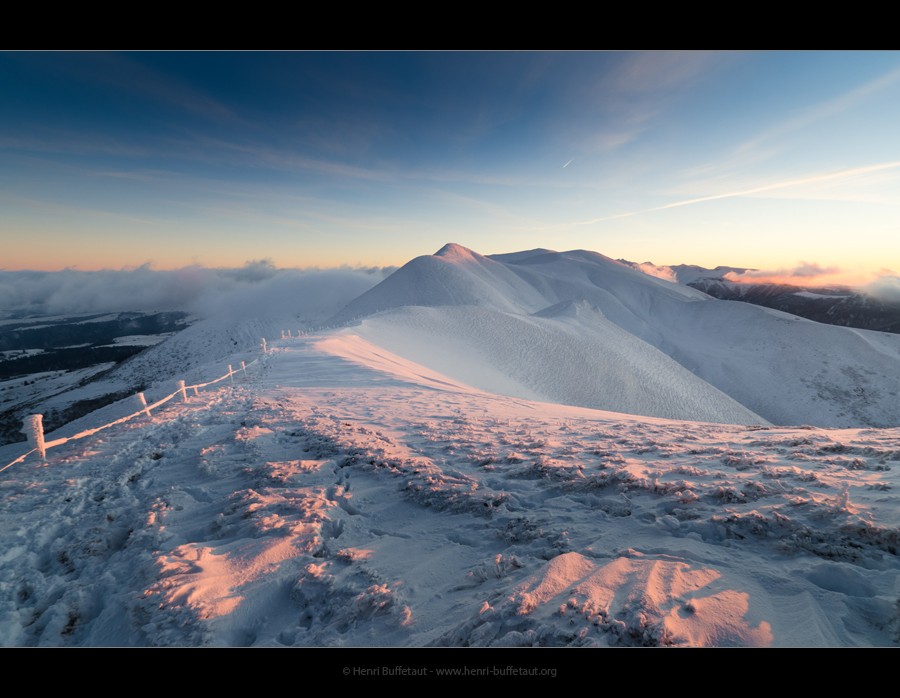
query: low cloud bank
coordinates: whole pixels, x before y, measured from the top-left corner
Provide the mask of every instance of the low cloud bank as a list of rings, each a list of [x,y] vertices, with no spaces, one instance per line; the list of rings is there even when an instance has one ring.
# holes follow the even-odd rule
[[[861,290],[871,296],[883,301],[900,303],[900,276],[894,275],[885,275],[865,286]]]
[[[844,275],[841,269],[834,267],[824,267],[816,263],[802,262],[792,268],[784,268],[776,270],[756,270],[750,269],[743,272],[727,272],[723,278],[736,283],[761,283],[786,284],[802,286],[835,284],[841,283],[840,278]]]
[[[793,269],[765,270],[749,270],[742,273],[730,272],[724,275],[725,279],[738,283],[759,283],[784,284],[806,288],[827,287],[848,287],[883,302],[894,303],[900,302],[900,276],[888,269],[866,275],[854,274],[835,267],[823,267],[816,264],[803,262]]]
[[[635,265],[637,269],[651,276],[675,283],[678,282],[677,276],[674,270],[667,266],[658,266],[648,262]]]
[[[384,279],[394,268],[277,269],[267,260],[259,260],[235,269],[214,269],[196,266],[168,271],[153,270],[147,265],[131,270],[108,270],[92,272],[65,270],[54,272],[22,271],[0,271],[0,318],[133,311],[186,311],[206,317],[284,309],[305,317],[322,318],[334,313],[351,300]]]

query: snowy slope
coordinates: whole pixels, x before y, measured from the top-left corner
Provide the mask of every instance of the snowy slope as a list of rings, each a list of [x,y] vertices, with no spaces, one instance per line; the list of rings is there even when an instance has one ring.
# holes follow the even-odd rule
[[[532,399],[659,417],[760,425],[766,421],[700,379],[654,347],[615,325],[583,302],[558,304],[535,315],[525,316],[472,307],[427,308],[411,307],[373,316],[352,331],[385,348],[488,391]]]
[[[692,409],[696,419],[745,423],[750,420],[838,427],[900,425],[900,337],[818,324],[766,308],[716,300],[696,290],[647,275],[596,253],[583,251],[561,253],[539,250],[484,257],[451,243],[434,255],[416,258],[334,316],[329,324],[361,322],[360,333],[386,343],[395,351],[477,385],[519,396],[539,396],[568,404],[597,407],[638,414],[690,418]],[[476,307],[478,331],[459,318]],[[554,318],[567,307],[582,308],[580,317]],[[472,361],[445,360],[449,355],[478,357]],[[491,376],[487,382],[479,382],[478,374],[483,366]],[[425,306],[429,313],[398,309]],[[593,345],[598,355],[585,361]],[[745,408],[738,413],[732,401]]]
[[[839,431],[718,425],[637,417],[491,395],[396,355],[348,330],[282,341],[238,384],[204,391],[188,403],[173,402],[153,415],[51,450],[47,466],[31,459],[0,474],[0,645],[500,646],[866,646],[898,643],[900,468],[898,429]],[[0,462],[15,454],[10,445],[0,449]],[[88,415],[77,425],[84,429],[100,418]],[[216,374],[218,362],[197,369]]]
[[[782,408],[788,422],[801,414],[859,424],[894,418],[898,347],[892,336],[825,326],[743,304],[723,302],[644,275],[594,253],[533,251],[487,258],[450,245],[431,261],[413,262],[347,306],[361,319],[349,326],[282,340],[273,339],[300,319],[288,301],[201,322],[149,351],[150,364],[130,367],[134,377],[153,375],[148,401],[169,393],[178,377],[199,383],[222,374],[226,365],[258,359],[246,374],[127,422],[50,450],[46,465],[32,456],[0,473],[0,646],[56,646],[874,646],[900,644],[900,429],[792,427],[761,424]],[[80,418],[47,438],[67,437],[103,425],[137,408],[131,398]],[[571,404],[685,415],[692,421],[624,414]],[[0,446],[0,469],[23,452],[23,445]],[[269,337],[270,354],[258,352],[259,335]]]

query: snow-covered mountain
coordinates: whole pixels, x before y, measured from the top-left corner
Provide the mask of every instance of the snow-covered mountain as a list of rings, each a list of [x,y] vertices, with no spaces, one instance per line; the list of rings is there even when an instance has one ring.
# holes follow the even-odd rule
[[[900,427],[836,429],[764,424],[769,408],[830,419],[844,403],[844,419],[864,424],[871,413],[849,409],[870,384],[890,394],[898,375],[896,338],[821,325],[757,307],[712,299],[699,291],[656,279],[594,253],[535,251],[487,257],[449,245],[436,255],[419,258],[351,302],[321,329],[278,340],[299,318],[285,306],[199,322],[150,350],[126,370],[156,376],[146,391],[150,403],[171,391],[177,378],[204,383],[245,360],[248,371],[121,423],[110,423],[138,408],[133,398],[88,414],[47,437],[56,443],[43,462],[14,444],[0,447],[0,645],[507,646],[873,646],[899,643]],[[687,415],[684,420],[620,413],[624,410]],[[748,409],[740,394],[759,396],[760,409]],[[265,355],[257,346],[260,333],[270,339]]]
[[[819,322],[841,326],[900,334],[900,302],[876,298],[869,294],[844,287],[821,288],[782,284],[735,282],[724,279],[707,279],[692,281],[690,286],[722,300],[737,300],[776,309]]]
[[[754,282],[751,277],[743,278],[744,274],[755,270],[740,267],[718,266],[713,269],[684,264],[668,266],[659,266],[649,262],[639,264],[625,260],[618,261],[645,273],[692,287],[719,299],[740,301],[775,309],[826,324],[900,334],[900,302],[870,289],[861,290],[843,286],[824,287],[782,283]]]
[[[328,322],[333,325],[358,322],[354,331],[400,354],[479,387],[516,396],[651,416],[737,423],[813,424],[820,426],[895,426],[900,422],[900,336],[823,325],[769,309],[720,301],[692,288],[654,277],[590,251],[556,252],[537,250],[486,257],[451,243],[433,255],[416,258],[352,302]]]

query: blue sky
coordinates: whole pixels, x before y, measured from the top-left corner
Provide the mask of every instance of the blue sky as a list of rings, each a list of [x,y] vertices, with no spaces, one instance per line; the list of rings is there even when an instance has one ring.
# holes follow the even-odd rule
[[[558,249],[584,248],[641,262],[744,265],[786,273],[804,261],[848,278],[900,271],[900,52],[690,53],[32,53],[0,52],[0,268],[81,268],[239,266],[248,260],[270,258],[277,266],[392,265],[454,241],[486,254],[539,247]]]

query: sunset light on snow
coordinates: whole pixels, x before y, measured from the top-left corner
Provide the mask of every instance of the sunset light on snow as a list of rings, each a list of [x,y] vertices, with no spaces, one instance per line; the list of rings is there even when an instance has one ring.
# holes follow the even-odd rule
[[[807,262],[838,270],[847,279],[893,275],[900,269],[900,140],[900,54],[893,52],[651,52],[378,53],[356,52],[175,53],[161,52],[0,52],[0,202],[0,231],[5,243],[0,267],[14,269],[176,268],[194,264],[235,268],[252,259],[270,259],[278,267],[395,265],[453,240],[484,253],[539,247],[595,250],[612,257],[659,264],[733,265],[766,270],[786,269]]]
[[[0,647],[241,647],[327,650],[300,656],[302,685],[395,677],[530,677],[593,681],[604,647],[874,647],[900,644],[900,52],[4,52],[0,60]]]

